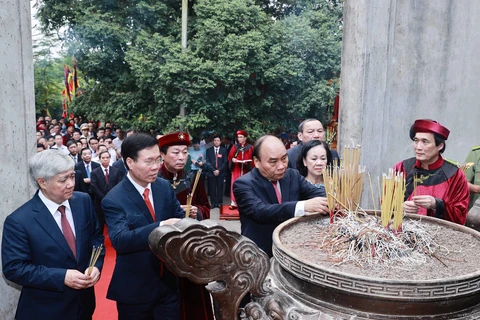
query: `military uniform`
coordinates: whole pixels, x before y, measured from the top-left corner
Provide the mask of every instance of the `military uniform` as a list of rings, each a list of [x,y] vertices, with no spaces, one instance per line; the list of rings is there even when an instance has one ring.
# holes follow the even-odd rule
[[[475,185],[480,185],[480,145],[472,148],[467,157],[465,161],[467,163],[473,163],[466,172],[467,181]],[[470,193],[470,200],[468,208],[470,210],[473,206],[476,201],[480,196],[480,193]]]

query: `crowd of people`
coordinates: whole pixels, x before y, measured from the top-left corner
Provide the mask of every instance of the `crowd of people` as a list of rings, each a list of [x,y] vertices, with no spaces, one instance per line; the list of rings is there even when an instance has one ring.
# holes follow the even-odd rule
[[[307,119],[300,123],[295,145],[287,138],[267,134],[248,144],[248,131],[236,130],[234,143],[217,135],[201,140],[182,131],[156,135],[118,128],[107,122],[102,126],[76,118],[69,121],[40,117],[37,123],[37,153],[29,163],[31,178],[39,189],[33,198],[6,218],[2,246],[2,260],[5,277],[23,287],[16,315],[16,319],[44,318],[91,319],[95,307],[93,285],[98,281],[103,263],[104,250],[94,266],[89,266],[91,248],[103,244],[103,232],[105,224],[117,258],[106,298],[116,301],[119,319],[213,319],[210,297],[203,287],[174,276],[149,249],[148,236],[157,226],[173,224],[185,217],[201,220],[209,219],[211,209],[222,206],[225,194],[230,197],[230,209],[239,211],[242,234],[255,242],[268,256],[272,256],[272,232],[279,224],[293,217],[315,213],[328,214],[329,210],[322,174],[328,165],[339,164],[341,160],[337,152],[330,149],[325,140],[325,129],[318,119]],[[467,159],[470,164],[465,172],[442,158],[450,131],[433,120],[419,119],[413,124],[410,131],[415,157],[402,161],[394,167],[406,176],[405,212],[432,216],[465,225],[467,213],[480,192],[480,146],[473,148]]]

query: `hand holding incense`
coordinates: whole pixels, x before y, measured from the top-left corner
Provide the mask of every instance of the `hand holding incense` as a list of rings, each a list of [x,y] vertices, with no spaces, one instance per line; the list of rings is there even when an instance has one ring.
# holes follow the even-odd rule
[[[103,249],[103,244],[99,244],[101,245],[96,247],[94,246],[93,245],[91,257],[90,259],[89,266],[87,269],[88,270],[87,275],[90,276],[93,268],[95,265]]]

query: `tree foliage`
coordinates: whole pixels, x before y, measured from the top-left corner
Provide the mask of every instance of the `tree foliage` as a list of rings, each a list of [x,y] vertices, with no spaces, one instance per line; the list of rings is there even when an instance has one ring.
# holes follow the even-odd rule
[[[58,0],[45,0],[40,4],[39,15],[45,30],[66,30],[64,40],[68,42],[69,53],[74,55],[89,84],[85,89],[85,93],[74,102],[74,111],[91,117],[108,119],[124,126],[154,127],[164,131],[172,131],[180,126],[194,133],[205,128],[223,133],[229,133],[238,128],[249,130],[254,137],[279,127],[295,127],[298,118],[315,117],[325,120],[326,108],[331,104],[338,90],[338,78],[340,66],[342,0],[197,0],[189,2],[188,49],[181,49],[181,1],[133,0],[74,1]],[[185,107],[187,115],[183,118],[178,116],[180,105]]]
[[[62,112],[62,103],[61,92],[63,88],[63,58],[55,55],[52,48],[58,44],[54,37],[51,35],[47,35],[35,41],[34,42],[34,76],[35,108],[37,114],[45,114],[47,109],[48,109],[51,114],[59,117]]]

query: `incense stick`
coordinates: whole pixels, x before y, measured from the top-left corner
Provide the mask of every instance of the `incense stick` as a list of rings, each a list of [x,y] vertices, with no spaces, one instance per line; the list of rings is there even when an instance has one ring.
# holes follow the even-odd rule
[[[87,274],[89,277],[91,273],[93,268],[95,265],[103,249],[103,244],[98,245],[97,247],[93,246],[92,250],[91,259],[90,257],[89,267],[86,269],[88,270]]]
[[[186,212],[185,216],[188,217],[190,216],[190,212],[193,196],[194,193],[196,189],[199,179],[201,175],[202,169],[199,169],[196,174],[194,184],[191,192],[188,196],[187,194],[187,203]]]

